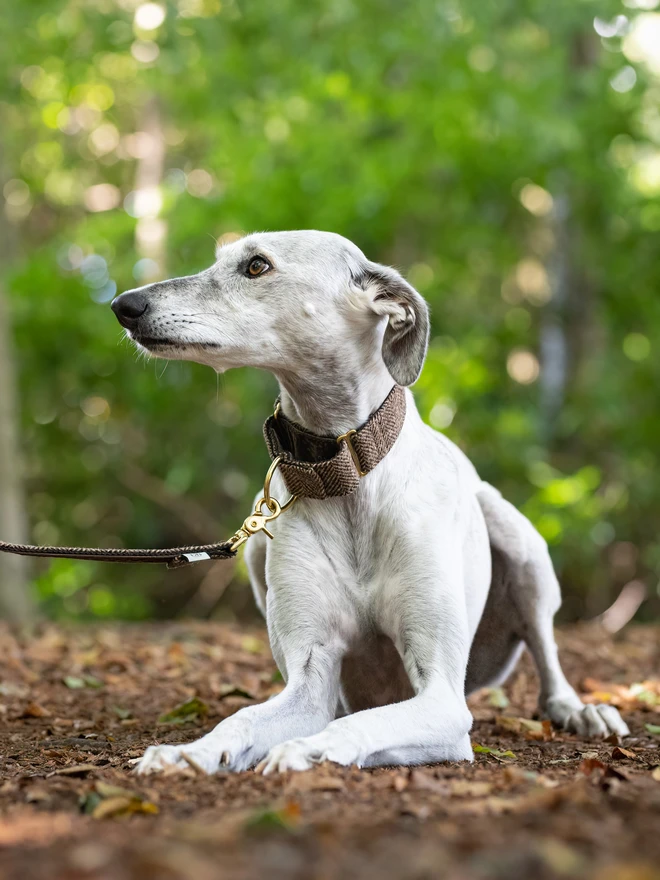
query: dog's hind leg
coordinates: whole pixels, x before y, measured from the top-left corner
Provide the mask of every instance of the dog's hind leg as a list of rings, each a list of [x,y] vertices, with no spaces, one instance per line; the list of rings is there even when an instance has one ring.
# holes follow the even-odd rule
[[[505,565],[506,571],[501,573],[504,591],[499,601],[487,607],[475,641],[475,650],[488,651],[487,639],[480,644],[479,635],[485,631],[497,632],[497,640],[513,647],[521,639],[525,642],[535,661],[540,677],[540,709],[558,726],[581,735],[606,736],[611,733],[626,735],[629,731],[616,709],[608,705],[584,705],[567,680],[560,665],[553,630],[553,619],[561,603],[560,589],[545,542],[527,519],[491,486],[484,484],[478,498],[485,518],[491,545]]]

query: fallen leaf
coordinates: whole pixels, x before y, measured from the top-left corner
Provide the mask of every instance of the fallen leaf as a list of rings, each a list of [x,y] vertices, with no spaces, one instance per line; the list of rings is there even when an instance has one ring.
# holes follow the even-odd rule
[[[509,758],[516,759],[515,754],[509,750],[503,751],[484,746],[477,743],[473,743],[472,746],[474,752],[478,754],[487,754],[499,759],[504,758]]]
[[[137,813],[142,813],[154,815],[159,813],[159,809],[155,804],[149,801],[134,797],[134,798],[119,796],[100,800],[91,813],[92,818],[98,820],[108,818],[121,817]]]
[[[209,710],[208,705],[198,697],[194,697],[177,706],[169,712],[164,714],[159,717],[158,722],[162,724],[173,724],[180,725],[206,717]]]
[[[32,717],[36,718],[45,717],[50,717],[51,713],[36,702],[29,702],[25,707],[21,716],[22,717]]]
[[[230,697],[240,697],[252,700],[256,697],[249,692],[241,688],[228,685],[220,689],[219,698],[220,700]]]
[[[100,798],[90,813],[93,818],[98,820],[126,814],[131,810],[132,799],[127,797],[118,796],[105,799]]]
[[[577,770],[586,776],[590,776],[596,770],[604,772],[606,769],[606,765],[597,758],[593,757],[583,758]]]
[[[637,756],[633,751],[617,746],[612,750],[612,759],[619,760],[626,759],[635,759]]]
[[[76,765],[72,765],[59,768],[51,772],[49,776],[59,775],[72,776],[85,776],[91,772],[99,769],[97,765],[91,764],[80,764]]]
[[[279,810],[269,809],[257,811],[248,816],[245,822],[245,830],[260,832],[266,831],[278,830],[290,832],[294,830],[300,819],[300,808],[298,804],[292,803]]]
[[[83,675],[82,677],[74,676],[66,676],[63,678],[63,682],[69,689],[82,689],[87,687],[97,689],[104,686],[104,682],[92,675]]]
[[[496,708],[504,709],[509,706],[509,700],[502,687],[493,687],[485,689],[488,694],[488,704]]]
[[[495,720],[498,728],[503,731],[519,735],[523,735],[527,740],[548,741],[554,737],[554,732],[550,720],[539,721],[520,717],[504,716],[497,716]]]
[[[582,761],[578,768],[581,773],[588,777],[595,773],[597,774],[601,781],[608,779],[613,779],[625,781],[629,780],[628,776],[624,771],[606,764],[596,758],[587,758]]]
[[[648,723],[644,725],[648,733],[656,736],[660,736],[660,725],[657,725]]]
[[[94,785],[94,789],[102,798],[119,797],[126,797],[131,798],[140,797],[137,793],[131,790],[104,782],[103,780],[98,780]]]
[[[91,675],[84,675],[83,680],[86,687],[97,689],[104,687],[104,682],[100,679],[95,676]]]
[[[130,719],[132,716],[131,710],[127,709],[117,706],[113,707],[113,711],[122,721]]]
[[[597,680],[588,678],[583,682],[583,698],[585,702],[594,703],[603,702],[608,703],[626,711],[637,709],[643,709],[660,705],[660,680],[653,680],[649,679],[641,682],[636,682],[628,686],[615,683],[604,683]]]
[[[95,819],[120,818],[137,813],[156,815],[159,811],[157,805],[146,799],[136,792],[106,783],[99,779],[94,785],[93,789],[81,798],[80,803],[81,810]]]
[[[71,676],[66,676],[63,678],[63,682],[69,689],[81,689],[85,687],[85,683],[83,679],[79,677]]]

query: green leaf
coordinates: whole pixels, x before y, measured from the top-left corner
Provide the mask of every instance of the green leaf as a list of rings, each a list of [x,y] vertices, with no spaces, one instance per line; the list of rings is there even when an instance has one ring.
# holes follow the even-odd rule
[[[84,685],[87,687],[97,689],[104,687],[104,682],[94,676],[90,675],[84,675],[83,677]]]
[[[650,723],[645,724],[645,729],[651,734],[655,736],[660,736],[660,725],[651,724]]]
[[[208,714],[208,705],[197,696],[177,706],[169,712],[165,713],[159,717],[158,722],[162,724],[171,724],[180,725],[197,720],[204,717]]]
[[[509,750],[503,751],[495,749],[475,743],[472,746],[474,752],[480,754],[486,754],[491,755],[496,758],[511,758],[516,759],[515,754]]]
[[[282,809],[277,810],[270,808],[257,811],[248,818],[244,826],[246,830],[262,832],[266,832],[275,830],[289,832],[293,831],[299,819],[300,812],[297,804],[290,804]]]
[[[243,689],[237,687],[233,687],[229,685],[222,689],[219,696],[220,700],[230,697],[240,697],[252,700],[256,698],[254,695]]]
[[[82,678],[73,676],[66,676],[63,678],[63,682],[69,689],[81,689],[85,687],[85,682]]]
[[[87,687],[96,689],[104,687],[104,682],[101,680],[91,675],[83,675],[82,677],[72,676],[66,676],[63,678],[63,682],[69,689],[82,689]]]
[[[117,706],[113,707],[114,713],[122,720],[128,719],[132,717],[132,713],[131,710],[127,709]]]
[[[489,694],[488,699],[489,705],[498,708],[503,709],[508,707],[510,702],[502,687],[494,687],[488,689]]]
[[[81,795],[79,802],[80,811],[87,815],[91,815],[102,800],[101,796],[95,791],[91,791]]]

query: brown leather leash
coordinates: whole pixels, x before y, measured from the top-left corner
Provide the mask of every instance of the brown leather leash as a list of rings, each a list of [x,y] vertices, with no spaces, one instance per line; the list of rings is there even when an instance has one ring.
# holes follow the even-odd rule
[[[231,542],[222,542],[213,544],[188,546],[164,549],[114,549],[43,546],[16,544],[0,541],[0,551],[23,556],[72,559],[79,560],[92,560],[104,562],[139,563],[167,563],[168,569],[177,568],[200,561],[215,559],[229,559],[236,555]]]
[[[374,412],[363,426],[336,437],[318,436],[280,414],[278,401],[273,415],[264,424],[264,436],[272,462],[264,480],[263,494],[256,503],[254,510],[232,537],[224,542],[159,549],[88,548],[27,545],[0,541],[0,551],[22,556],[127,563],[166,563],[170,570],[203,561],[234,558],[241,545],[260,530],[272,539],[268,525],[293,505],[298,498],[320,499],[348,495],[355,491],[361,478],[371,471],[391,449],[399,435],[404,422],[406,410],[404,389],[396,384],[379,409]],[[291,497],[282,504],[270,494],[272,477],[278,468]]]

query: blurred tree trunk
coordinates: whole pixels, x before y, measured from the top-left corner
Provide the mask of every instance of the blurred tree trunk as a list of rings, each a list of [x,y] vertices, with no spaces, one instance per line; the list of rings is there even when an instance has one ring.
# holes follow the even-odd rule
[[[579,225],[574,216],[574,197],[576,184],[563,170],[553,173],[551,189],[554,205],[548,220],[550,240],[554,243],[546,260],[552,297],[541,312],[540,337],[540,407],[544,441],[552,448],[557,438],[557,421],[565,404],[567,388],[579,371],[592,318],[590,287],[585,272],[580,269]],[[568,82],[573,84],[580,71],[595,66],[600,46],[592,30],[574,34],[570,42],[569,65],[570,74]],[[581,95],[571,93],[566,97],[569,105],[583,99]]]
[[[16,543],[26,543],[28,535],[28,528],[22,477],[23,470],[20,452],[18,399],[16,387],[16,375],[11,336],[9,306],[4,286],[0,278],[0,540]],[[36,617],[36,608],[29,589],[28,560],[24,558],[0,553],[0,616],[18,622],[28,622]],[[3,212],[0,216],[0,258],[2,266],[6,269],[13,237],[13,232]]]
[[[555,193],[550,228],[554,245],[547,261],[551,292],[551,298],[541,313],[540,334],[540,405],[544,438],[550,444],[554,438],[556,421],[563,407],[569,371],[569,343],[566,324],[571,300],[575,293],[570,270],[570,202],[565,192]]]

